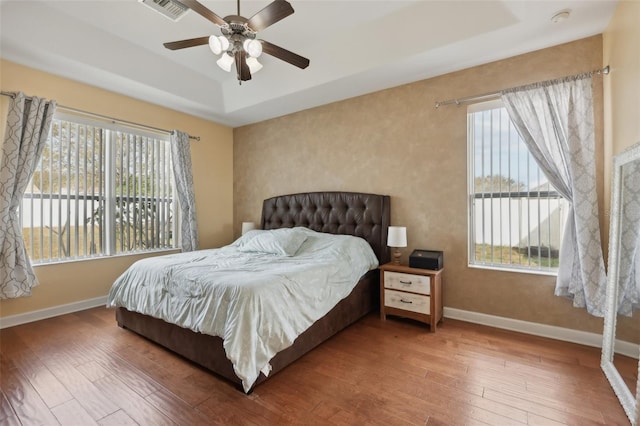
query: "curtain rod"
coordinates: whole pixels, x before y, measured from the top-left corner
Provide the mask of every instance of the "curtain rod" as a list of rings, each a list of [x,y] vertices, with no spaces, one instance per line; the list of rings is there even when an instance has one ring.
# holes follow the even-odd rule
[[[444,106],[453,104],[460,105],[468,102],[494,98],[499,97],[502,90],[512,90],[528,86],[529,85],[524,85],[507,89],[503,89],[499,91],[492,92],[479,95],[460,98],[452,99],[444,101],[435,101],[435,108],[439,108],[440,106]],[[610,70],[609,64],[607,66],[601,69],[596,70],[585,73],[586,75],[591,76],[595,74],[597,75],[601,74],[605,75],[609,74]],[[563,78],[578,77],[584,74],[577,74],[573,76],[565,77]],[[549,80],[548,81],[562,80],[561,79]]]
[[[90,116],[101,119],[111,121],[112,124],[120,123],[144,129],[156,131],[171,134],[171,131],[155,127],[137,123],[112,117],[99,114],[78,109],[61,105],[57,107],[68,111]],[[15,92],[11,92],[1,91],[0,93],[1,95],[9,97],[13,99],[16,95]],[[189,135],[189,138],[195,140],[200,141],[200,136],[193,136]],[[28,99],[31,99],[31,96],[24,96]]]

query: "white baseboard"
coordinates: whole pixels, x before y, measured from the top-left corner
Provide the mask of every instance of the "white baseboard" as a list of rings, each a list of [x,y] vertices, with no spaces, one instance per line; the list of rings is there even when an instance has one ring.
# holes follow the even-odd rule
[[[49,318],[101,306],[105,306],[107,301],[107,296],[104,296],[71,303],[29,312],[0,318],[0,329],[6,328],[27,323]]]
[[[593,333],[508,318],[452,308],[444,307],[444,317],[508,330],[595,347],[602,347],[602,335]],[[36,321],[105,305],[107,301],[107,296],[100,297],[20,314],[0,318],[0,329]],[[637,359],[639,355],[639,345],[616,339],[615,352]]]
[[[544,337],[595,347],[602,348],[602,335],[594,333],[530,322],[452,308],[444,307],[444,317],[479,324]],[[615,352],[627,356],[638,359],[640,350],[639,345],[624,341],[616,340],[615,347]]]

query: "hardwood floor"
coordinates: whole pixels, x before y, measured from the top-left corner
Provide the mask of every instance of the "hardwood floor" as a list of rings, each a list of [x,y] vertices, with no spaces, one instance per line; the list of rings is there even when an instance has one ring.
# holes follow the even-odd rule
[[[1,364],[0,425],[65,425],[200,425],[223,424],[257,425],[270,424],[474,425],[555,425],[630,424],[599,367],[600,349],[530,336],[447,319],[435,334],[419,323],[396,319],[380,320],[376,314],[370,315],[325,343],[246,395],[232,385],[166,350],[116,325],[113,311],[102,307],[1,330],[0,335]]]

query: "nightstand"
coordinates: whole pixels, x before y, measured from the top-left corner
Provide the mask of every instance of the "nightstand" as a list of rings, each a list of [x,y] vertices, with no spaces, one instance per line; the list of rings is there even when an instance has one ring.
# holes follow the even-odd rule
[[[380,318],[385,321],[387,315],[392,315],[409,318],[425,323],[430,325],[430,331],[435,333],[437,324],[443,319],[443,301],[442,296],[443,274],[444,269],[436,270],[422,269],[388,263],[380,266]]]

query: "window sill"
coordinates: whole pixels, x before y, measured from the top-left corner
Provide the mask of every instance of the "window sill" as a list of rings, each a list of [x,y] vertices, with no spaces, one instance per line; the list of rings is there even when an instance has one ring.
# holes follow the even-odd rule
[[[114,255],[104,255],[87,257],[71,258],[50,261],[35,263],[31,262],[34,268],[63,264],[110,259],[126,257],[141,256],[154,256],[178,253],[180,252],[180,248],[173,248],[171,249],[163,249],[153,250],[122,253]]]
[[[532,269],[520,268],[497,266],[486,265],[468,264],[468,267],[472,269],[479,269],[496,271],[501,272],[520,273],[525,274],[536,275],[551,276],[556,277],[558,273],[557,271],[549,271]]]

